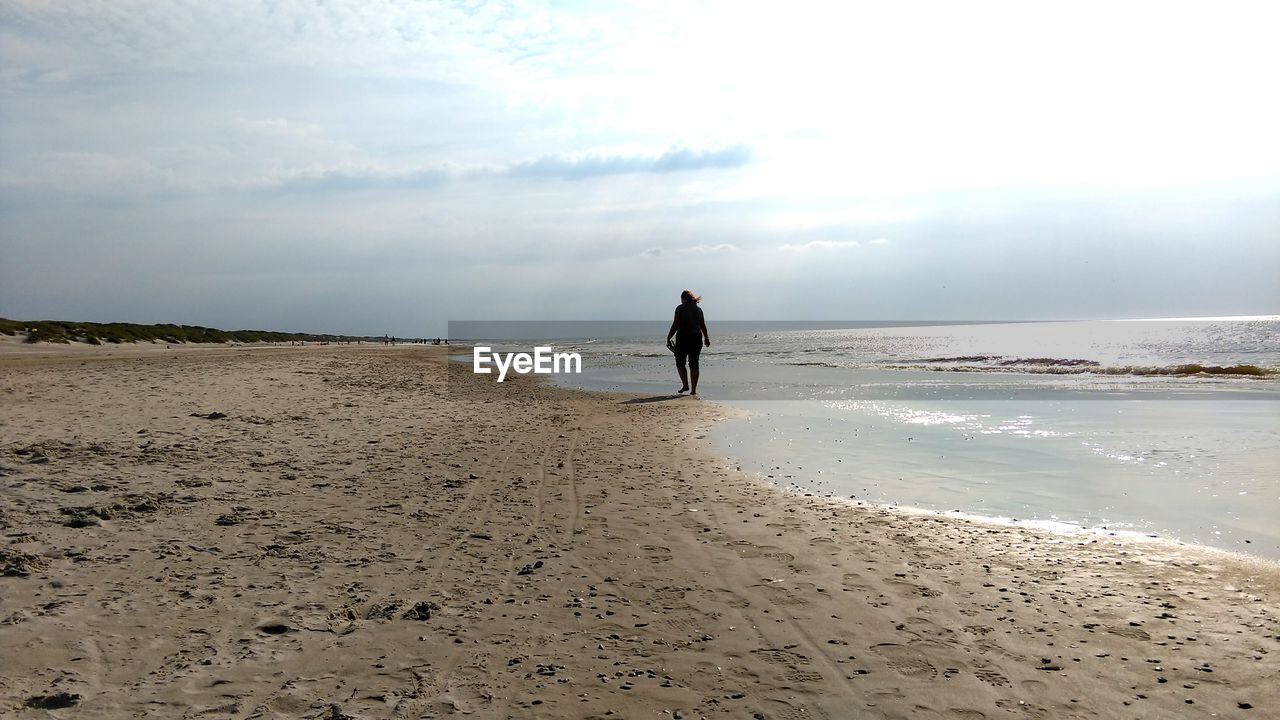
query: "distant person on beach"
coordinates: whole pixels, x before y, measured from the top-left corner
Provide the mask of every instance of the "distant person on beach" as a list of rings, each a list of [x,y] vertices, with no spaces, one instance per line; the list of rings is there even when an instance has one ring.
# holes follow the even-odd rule
[[[690,392],[691,396],[696,396],[699,377],[699,355],[704,343],[707,348],[711,345],[702,310],[699,306],[701,298],[687,289],[681,293],[681,303],[675,310],[674,318],[667,337],[668,344],[675,335],[675,356],[677,368],[682,384],[679,393]]]

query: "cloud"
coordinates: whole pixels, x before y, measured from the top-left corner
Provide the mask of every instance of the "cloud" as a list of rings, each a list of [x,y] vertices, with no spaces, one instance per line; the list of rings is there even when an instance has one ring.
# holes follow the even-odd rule
[[[737,253],[740,249],[731,243],[720,243],[713,245],[702,244],[669,250],[660,246],[652,247],[643,251],[641,255],[647,257],[657,257],[668,254],[683,255],[701,255],[721,253]]]
[[[786,314],[770,298],[819,293],[843,316],[1003,316],[989,285],[993,266],[1017,290],[1055,287],[1019,311],[1052,315],[1196,313],[1187,297],[1211,297],[1200,310],[1223,315],[1273,311],[1280,288],[1264,270],[1277,266],[1277,95],[1255,92],[1280,51],[1265,35],[1275,23],[1170,12],[1175,32],[1140,34],[1149,20],[1137,9],[1096,31],[1088,13],[1074,15],[1072,33],[1009,34],[970,9],[955,9],[955,26],[975,32],[922,36],[912,11],[756,12],[733,5],[654,11],[642,4],[414,1],[198,2],[0,0],[0,315],[172,319],[185,298],[188,318],[201,324],[263,325],[263,308],[278,312],[282,329],[347,315],[345,330],[404,333],[466,296],[475,314],[525,312],[531,297],[565,308],[581,282],[623,310],[643,308],[651,289],[691,271],[690,285],[738,287],[743,305]],[[1077,35],[1103,43],[1083,61],[1067,51]],[[943,122],[933,111],[939,103],[981,108]],[[842,295],[853,272],[880,291]],[[849,263],[865,255],[901,255],[902,263]],[[1208,51],[1186,54],[1186,38],[1204,36]],[[1205,257],[1204,238],[1221,238],[1224,252]],[[760,53],[760,37],[778,39],[777,52]],[[1061,242],[1062,237],[1100,237],[1099,245]],[[1150,63],[1133,64],[1134,36]],[[906,300],[893,287],[921,287]],[[1162,276],[1147,265],[1168,257]],[[1120,109],[1100,124],[1099,108]],[[1136,78],[1152,92],[1131,93]],[[1203,100],[1184,113],[1189,94]]]
[[[420,189],[440,187],[451,179],[451,174],[445,169],[425,169],[405,172],[391,172],[376,170],[334,170],[296,174],[268,184],[268,188],[286,192],[323,193],[356,192],[364,190],[397,188]]]
[[[264,173],[227,172],[223,156],[208,157],[202,148],[170,149],[170,162],[184,167],[182,174],[139,158],[83,153],[60,153],[43,156],[37,170],[11,171],[0,176],[5,186],[136,196],[156,192],[277,192],[339,193],[378,189],[416,189],[437,188],[451,182],[478,181],[498,177],[528,180],[583,180],[614,175],[671,173],[733,167],[750,161],[751,153],[744,145],[705,151],[678,149],[658,155],[619,155],[579,157],[545,156],[533,161],[500,166],[459,166],[452,164],[395,168],[374,163],[342,162],[326,167],[304,157],[309,149],[320,155],[340,156],[346,148],[325,140],[319,128],[282,119],[249,120],[239,118],[227,126],[247,138],[266,137],[271,144],[250,144],[242,148],[289,154],[293,162]]]
[[[860,243],[855,240],[816,240],[801,244],[784,244],[777,249],[781,252],[804,252],[851,248],[859,247]],[[877,241],[871,241],[875,244],[881,244]]]
[[[677,172],[715,168],[727,168],[738,167],[748,164],[752,157],[751,149],[744,145],[735,145],[716,150],[699,152],[684,148],[671,150],[657,158],[652,167],[652,172]]]
[[[256,137],[264,136],[273,139],[292,136],[298,137],[317,136],[321,134],[321,130],[317,125],[309,124],[292,123],[287,119],[282,117],[262,118],[254,118],[240,117],[232,120],[229,124],[230,128],[245,135]]]
[[[422,3],[411,0],[386,0],[382,2],[274,3],[265,8],[256,2],[154,4],[129,0],[113,3],[78,3],[14,0],[0,7],[0,32],[8,30],[14,40],[1,47],[10,67],[24,68],[25,74],[47,78],[69,66],[108,77],[120,66],[148,73],[181,68],[188,72],[282,64],[360,76],[395,74],[423,78],[448,78],[461,69],[501,77],[517,59],[534,57],[565,44],[595,46],[596,29],[568,22],[561,13],[520,4],[493,4],[478,8],[459,3]],[[580,59],[576,54],[562,62]]]
[[[750,148],[744,145],[735,145],[724,148],[698,151],[686,148],[672,149],[659,155],[589,155],[575,158],[558,155],[543,156],[535,160],[510,166],[504,174],[519,177],[545,177],[569,180],[578,180],[601,176],[640,173],[663,173],[732,168],[748,164],[753,156]]]
[[[496,176],[530,179],[556,179],[579,180],[612,175],[681,172],[705,169],[735,167],[750,161],[751,153],[745,146],[732,146],[727,148],[704,151],[674,149],[659,155],[627,155],[589,156],[573,159],[557,156],[545,156],[534,161],[509,165],[496,171],[477,167],[467,169],[427,168],[405,171],[389,171],[373,168],[362,170],[338,170],[300,173],[269,184],[286,191],[341,192],[380,188],[434,188],[452,180],[466,181]],[[676,252],[718,251],[733,246],[723,244],[714,246],[697,246],[681,249]]]

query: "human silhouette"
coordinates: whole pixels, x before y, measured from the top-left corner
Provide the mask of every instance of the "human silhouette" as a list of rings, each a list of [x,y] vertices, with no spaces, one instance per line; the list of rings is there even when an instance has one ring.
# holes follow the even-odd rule
[[[673,320],[667,336],[667,341],[671,344],[672,336],[676,338],[674,350],[677,368],[682,384],[679,393],[690,392],[690,396],[696,396],[699,378],[699,355],[703,346],[710,347],[710,341],[702,310],[699,306],[701,298],[687,289],[681,293],[681,304],[676,308]]]

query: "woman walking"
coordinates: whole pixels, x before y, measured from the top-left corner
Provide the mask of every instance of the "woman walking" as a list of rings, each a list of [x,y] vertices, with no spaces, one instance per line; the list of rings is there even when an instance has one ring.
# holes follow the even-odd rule
[[[711,345],[702,310],[699,306],[701,298],[686,289],[681,294],[681,303],[675,310],[673,322],[668,332],[667,341],[670,345],[672,337],[676,336],[675,353],[677,368],[682,384],[679,393],[690,392],[691,396],[696,396],[699,377],[699,355],[704,343],[707,348]]]

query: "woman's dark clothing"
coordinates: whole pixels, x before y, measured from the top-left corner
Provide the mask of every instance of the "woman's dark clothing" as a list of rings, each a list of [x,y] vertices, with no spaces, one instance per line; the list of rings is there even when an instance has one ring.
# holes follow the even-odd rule
[[[683,303],[675,309],[677,321],[677,344],[686,343],[700,347],[702,338],[701,329],[703,322],[703,311],[695,302]]]
[[[700,352],[703,346],[701,328],[704,322],[702,309],[695,303],[688,302],[682,304],[676,308],[677,327],[675,359],[678,367],[685,367],[687,361],[689,368],[695,371],[699,369],[698,363]]]
[[[699,371],[699,360],[701,345],[697,344],[687,347],[683,345],[677,344],[675,355],[677,367],[684,368],[687,362],[689,368],[695,371]]]

